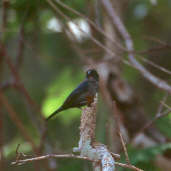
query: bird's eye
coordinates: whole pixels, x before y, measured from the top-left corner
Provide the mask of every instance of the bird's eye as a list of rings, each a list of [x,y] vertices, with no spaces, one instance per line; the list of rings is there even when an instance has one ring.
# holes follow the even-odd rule
[[[92,71],[88,71],[88,76],[91,72]]]

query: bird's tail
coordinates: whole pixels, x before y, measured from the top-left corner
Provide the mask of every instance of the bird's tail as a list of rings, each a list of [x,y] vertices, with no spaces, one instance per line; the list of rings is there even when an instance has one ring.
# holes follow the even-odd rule
[[[55,111],[47,118],[46,117],[46,121],[47,121],[57,114],[58,113],[62,111],[63,110],[65,110],[61,107]]]

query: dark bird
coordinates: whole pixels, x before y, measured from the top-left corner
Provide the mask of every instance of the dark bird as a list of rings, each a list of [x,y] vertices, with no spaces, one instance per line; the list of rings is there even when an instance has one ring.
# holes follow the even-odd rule
[[[76,89],[71,92],[71,93],[64,102],[61,107],[52,113],[47,119],[48,120],[58,113],[64,110],[71,108],[79,108],[83,106],[90,106],[91,104],[94,100],[94,98],[98,90],[98,84],[99,78],[98,74],[95,69],[91,69],[86,72],[86,79],[81,83],[80,84]]]

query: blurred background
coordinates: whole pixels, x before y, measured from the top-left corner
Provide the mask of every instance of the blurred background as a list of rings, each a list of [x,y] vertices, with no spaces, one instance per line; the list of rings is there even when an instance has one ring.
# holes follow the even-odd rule
[[[74,159],[52,159],[29,163],[19,166],[11,166],[11,162],[16,160],[16,147],[20,144],[18,151],[24,153],[28,157],[45,154],[55,153],[59,154],[72,153],[72,148],[78,145],[81,109],[72,109],[65,111],[45,124],[44,119],[60,106],[68,95],[85,77],[85,71],[89,68],[97,69],[101,77],[97,117],[96,134],[97,141],[106,144],[112,152],[121,154],[121,162],[126,163],[125,157],[119,137],[117,133],[115,120],[109,107],[114,99],[118,108],[113,111],[118,113],[120,129],[127,145],[128,154],[132,164],[147,171],[171,171],[171,114],[169,104],[171,107],[171,98],[168,92],[162,90],[143,77],[143,75],[130,64],[127,51],[124,45],[124,40],[114,24],[109,12],[102,1],[68,0],[59,1],[55,0],[28,0],[0,0],[0,7],[0,120],[0,171],[7,171],[34,170],[38,171],[51,170],[67,171],[92,170],[91,162]],[[136,59],[149,71],[159,78],[171,85],[171,47],[170,43],[171,35],[171,0],[125,0],[121,1],[113,0],[110,3],[130,34],[134,44]],[[125,168],[117,167],[119,171],[126,170]]]

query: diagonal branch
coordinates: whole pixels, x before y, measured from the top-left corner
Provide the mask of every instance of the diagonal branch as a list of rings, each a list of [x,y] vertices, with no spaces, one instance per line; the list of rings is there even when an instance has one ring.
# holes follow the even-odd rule
[[[23,57],[25,45],[24,41],[25,35],[24,24],[26,23],[22,23],[21,27],[20,28],[19,36],[18,45],[18,49],[17,53],[18,51],[16,58],[16,68],[19,69],[20,68],[23,61]]]
[[[18,117],[16,113],[8,102],[8,101],[1,91],[0,92],[0,100],[1,102],[5,107],[6,108],[11,119],[12,120],[13,120],[16,125],[24,137],[31,145],[34,150],[35,152],[36,150],[36,146],[33,140],[29,134],[28,133],[24,126]]]
[[[34,110],[40,114],[41,115],[34,115],[34,119],[32,119],[33,117],[30,113],[29,115],[32,120],[31,120],[34,125],[36,126],[38,131],[40,132],[41,138],[40,148],[42,148],[45,137],[47,131],[46,130],[46,125],[44,121],[43,115],[42,115],[39,107],[30,96],[24,85],[21,80],[20,76],[15,66],[12,62],[10,58],[7,53],[6,49],[3,43],[0,40],[0,50],[2,54],[5,58],[5,61],[8,66],[10,70],[12,75],[13,81],[11,84],[13,86],[14,86],[20,90],[21,94],[24,96],[28,103]],[[1,89],[1,85],[0,87]],[[8,84],[7,85],[8,87]],[[34,122],[35,121],[37,122]]]
[[[2,25],[1,32],[3,33],[7,32],[6,31],[7,20],[8,14],[7,12],[9,7],[10,1],[11,0],[2,0],[2,9],[1,7],[2,13]],[[4,35],[6,34],[2,34]]]
[[[151,73],[142,65],[135,59],[134,55],[134,51],[133,42],[130,35],[129,34],[120,18],[116,13],[112,6],[111,2],[108,0],[101,0],[103,5],[111,18],[113,23],[116,27],[121,35],[125,41],[125,44],[128,50],[129,50],[128,54],[128,58],[131,63],[135,68],[139,70],[143,77],[150,81],[152,84],[161,89],[166,91],[171,94],[171,86],[161,79],[157,77]]]
[[[57,3],[69,11],[70,11],[78,16],[83,18],[93,27],[106,38],[112,43],[117,46],[117,48],[121,49],[119,50],[127,51],[127,49],[125,48],[115,40],[111,38],[108,34],[107,35],[103,29],[102,29],[94,22],[86,16],[82,14],[74,9],[70,7],[61,1],[60,0],[56,0]]]
[[[169,108],[163,112],[162,111],[163,107],[165,106],[165,102],[167,98],[167,93],[165,97],[164,95],[164,97],[160,104],[156,113],[155,117],[144,125],[138,132],[134,135],[133,140],[139,135],[152,125],[155,121],[162,117],[166,116],[167,115],[171,112],[171,108],[170,110]]]
[[[109,49],[105,46],[99,41],[94,37],[91,35],[89,37],[94,43],[105,51],[110,55],[113,57],[114,56],[116,56],[113,51]],[[57,7],[53,2],[52,0],[46,0],[47,2],[51,7],[52,8],[56,11],[54,12],[57,12],[61,17],[67,21],[71,21],[71,18],[67,16],[58,8]],[[77,25],[78,27],[79,31],[84,32],[82,33],[87,34],[81,27],[80,29],[80,25],[79,27],[78,24],[74,23]]]
[[[154,67],[154,68],[158,68],[157,69],[170,75],[171,75],[171,71],[161,66],[160,66],[153,62],[141,56],[138,56],[140,60],[141,60],[146,63]]]

